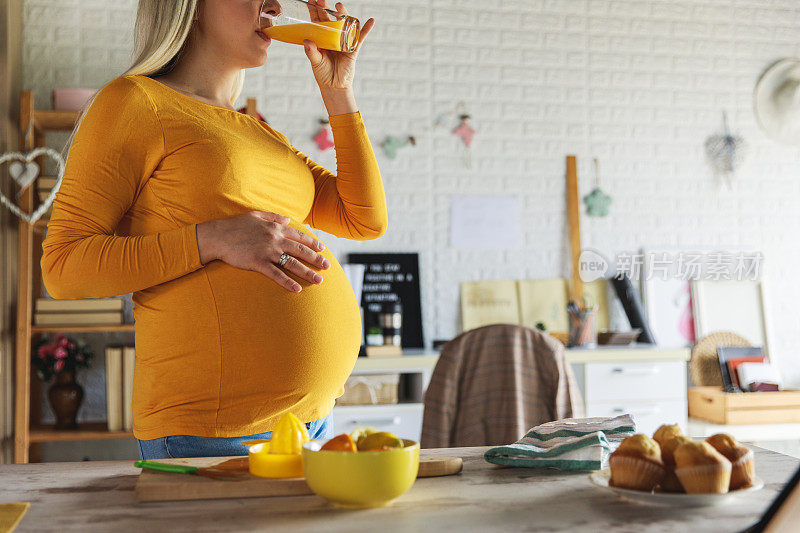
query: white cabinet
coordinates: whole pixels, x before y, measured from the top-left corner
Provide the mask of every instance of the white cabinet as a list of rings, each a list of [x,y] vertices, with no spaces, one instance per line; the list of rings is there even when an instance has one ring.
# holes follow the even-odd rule
[[[626,400],[642,400],[680,399],[686,397],[686,372],[685,363],[681,361],[646,361],[644,362],[615,362],[589,363],[585,365],[585,398],[587,403]]]
[[[629,402],[597,403],[587,403],[587,417],[615,417],[626,413],[631,415],[636,425],[637,432],[651,436],[660,425],[678,423],[686,432],[687,424],[687,408],[685,400],[668,400],[670,401],[652,402],[643,401]]]
[[[423,408],[422,403],[412,403],[408,404],[381,405],[371,406],[345,406],[335,407],[333,412],[335,434],[349,433],[359,426],[371,426],[383,431],[389,431],[401,437],[419,442],[421,431]]]
[[[635,361],[586,363],[584,367],[584,398],[587,416],[592,417],[602,417],[617,416],[627,413],[633,417],[638,432],[651,435],[660,425],[678,423],[685,431],[687,427],[687,400],[686,365],[685,361],[675,360],[663,361],[652,360],[648,361]]]

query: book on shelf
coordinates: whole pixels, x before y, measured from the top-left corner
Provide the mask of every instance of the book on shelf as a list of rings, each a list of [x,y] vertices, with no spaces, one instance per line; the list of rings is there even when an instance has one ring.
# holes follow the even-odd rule
[[[116,325],[120,325],[124,324],[123,314],[121,310],[112,312],[67,312],[63,313],[53,312],[48,312],[44,313],[38,312],[34,313],[34,325],[41,326],[71,326]]]
[[[460,283],[461,301],[462,331],[466,331],[491,324],[514,324],[535,329],[540,322],[548,332],[566,332],[569,328],[569,321],[567,309],[569,298],[567,279],[562,278],[544,279],[494,280],[468,281]],[[597,306],[597,325],[600,330],[608,329],[609,324],[608,301],[608,282],[604,278],[583,284],[584,294],[591,303]]]
[[[135,360],[135,346],[107,346],[105,350],[106,366],[106,402],[108,431],[132,431],[132,401]]]
[[[516,324],[523,325],[529,328],[535,328],[538,322],[542,322],[548,331],[559,332],[565,332],[569,330],[567,307],[568,301],[568,287],[567,280],[563,278],[551,278],[549,279],[522,279],[517,281],[517,291],[519,299],[520,319]]]
[[[122,371],[123,381],[122,391],[123,419],[123,429],[126,431],[132,431],[132,406],[133,384],[135,361],[135,346],[123,346],[123,367]]]
[[[467,331],[487,324],[498,323],[520,324],[521,320],[520,305],[516,280],[492,280],[490,281],[473,281],[461,282],[460,288],[461,292],[462,330]],[[566,316],[566,307],[563,312]]]
[[[106,391],[107,423],[109,431],[121,431],[123,427],[123,396],[122,392],[123,378],[122,374],[123,370],[123,348],[118,346],[106,346],[105,351]]]
[[[97,311],[122,311],[124,303],[121,297],[97,298],[75,299],[57,299],[40,297],[36,299],[36,312],[43,312]]]

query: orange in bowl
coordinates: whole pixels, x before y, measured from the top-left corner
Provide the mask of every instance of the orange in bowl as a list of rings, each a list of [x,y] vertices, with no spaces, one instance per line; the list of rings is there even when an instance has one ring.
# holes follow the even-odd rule
[[[349,434],[341,434],[331,439],[321,447],[321,450],[330,451],[358,452],[358,450],[355,443]]]
[[[304,444],[302,448],[302,456],[303,468],[308,485],[315,493],[338,506],[350,508],[377,507],[387,505],[410,489],[416,479],[419,463],[419,444],[410,440],[403,440],[404,446],[371,451],[339,451],[321,448],[326,444],[326,440],[313,440]]]

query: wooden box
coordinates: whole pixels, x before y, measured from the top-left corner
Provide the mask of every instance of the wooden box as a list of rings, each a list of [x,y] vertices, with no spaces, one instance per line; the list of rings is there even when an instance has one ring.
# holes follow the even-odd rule
[[[690,387],[688,394],[689,417],[705,420],[713,423],[734,425],[755,424],[800,423],[800,391],[790,390],[774,392],[726,393],[717,387]]]
[[[395,345],[367,345],[365,348],[366,357],[387,357],[402,356],[402,347]]]
[[[345,392],[336,401],[337,406],[398,404],[399,374],[381,374],[379,375],[362,375],[350,376],[344,386]]]

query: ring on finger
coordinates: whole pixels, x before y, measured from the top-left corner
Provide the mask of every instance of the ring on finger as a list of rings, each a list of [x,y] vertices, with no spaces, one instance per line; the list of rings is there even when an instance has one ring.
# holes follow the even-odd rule
[[[286,253],[283,253],[280,258],[279,262],[279,266],[283,267],[288,260],[290,256]]]

